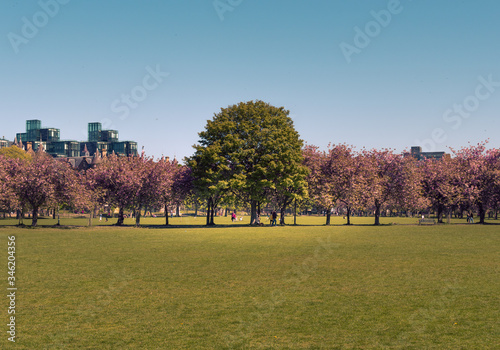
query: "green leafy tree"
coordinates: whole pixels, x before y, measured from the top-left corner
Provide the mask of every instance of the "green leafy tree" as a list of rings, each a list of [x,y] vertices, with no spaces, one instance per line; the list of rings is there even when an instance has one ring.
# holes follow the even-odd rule
[[[274,170],[274,183],[273,190],[275,194],[275,200],[280,210],[280,220],[281,224],[285,224],[285,214],[286,210],[293,202],[296,207],[297,201],[301,201],[308,197],[308,187],[306,178],[308,173],[307,167],[297,161],[289,162],[287,160],[290,155],[289,152],[282,154],[283,161],[276,164],[276,168]],[[294,224],[296,224],[296,208],[294,208]],[[268,169],[271,171],[274,169]]]
[[[4,213],[5,218],[5,212],[9,212],[15,211],[20,209],[20,205],[19,200],[14,190],[14,184],[17,176],[16,171],[18,168],[18,162],[22,162],[17,159],[13,159],[0,155],[0,208]]]
[[[221,146],[217,142],[210,145],[195,145],[196,150],[194,155],[186,160],[192,171],[194,190],[198,197],[206,200],[207,204],[207,225],[214,225],[214,216],[215,210],[222,199],[228,195],[229,187],[228,180],[230,176],[231,170],[225,157],[221,153]]]
[[[229,203],[246,202],[250,204],[251,212],[251,224],[256,222],[260,206],[275,198],[279,198],[283,209],[293,200],[306,195],[306,170],[302,165],[302,155],[301,150],[303,143],[294,127],[288,111],[281,107],[275,107],[262,101],[249,101],[223,108],[213,119],[208,121],[204,131],[199,134],[200,138],[199,145],[194,145],[195,153],[188,161],[195,179],[195,188],[207,201],[212,216],[217,204],[225,200]],[[207,217],[207,224],[213,224],[213,220]]]
[[[0,155],[2,155],[6,157],[7,158],[14,159],[29,160],[32,158],[30,153],[27,152],[15,145],[12,145],[12,146],[0,149]]]

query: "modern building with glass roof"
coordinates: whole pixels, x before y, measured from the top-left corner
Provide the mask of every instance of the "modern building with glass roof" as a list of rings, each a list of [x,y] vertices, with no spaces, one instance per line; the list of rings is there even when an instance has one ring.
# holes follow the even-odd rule
[[[22,133],[17,133],[15,143],[21,142],[26,148],[30,142],[32,150],[36,151],[41,145],[47,153],[57,158],[85,156],[87,154],[104,156],[108,154],[114,153],[120,156],[137,156],[137,142],[133,141],[118,141],[118,130],[102,130],[102,125],[98,122],[94,122],[88,123],[88,140],[83,142],[72,140],[60,140],[60,130],[56,128],[43,128],[40,120],[35,119],[26,121],[26,132]]]

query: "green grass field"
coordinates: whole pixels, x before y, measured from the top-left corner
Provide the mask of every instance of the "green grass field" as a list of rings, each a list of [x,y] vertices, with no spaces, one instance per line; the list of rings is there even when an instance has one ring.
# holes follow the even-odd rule
[[[422,226],[402,224],[414,223],[416,219],[383,218],[382,223],[395,225],[369,226],[373,218],[353,218],[354,226],[342,226],[342,218],[335,218],[333,227],[322,226],[324,218],[300,218],[299,226],[273,227],[251,227],[231,224],[230,218],[217,218],[219,226],[213,228],[195,227],[204,224],[204,218],[183,217],[171,220],[176,228],[84,227],[67,229],[43,227],[34,229],[5,226],[0,228],[0,263],[3,268],[3,293],[7,296],[7,236],[16,235],[16,344],[7,341],[9,299],[4,296],[0,313],[4,325],[0,345],[3,349],[500,349],[500,225],[450,225]],[[159,225],[164,218],[145,218],[144,225]],[[66,219],[65,225],[77,225],[81,219]]]

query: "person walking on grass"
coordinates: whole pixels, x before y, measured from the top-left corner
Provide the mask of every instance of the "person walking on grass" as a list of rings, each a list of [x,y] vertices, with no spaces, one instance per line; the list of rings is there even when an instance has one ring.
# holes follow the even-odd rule
[[[277,215],[276,211],[273,210],[272,215],[272,222],[271,226],[276,226],[276,223]]]

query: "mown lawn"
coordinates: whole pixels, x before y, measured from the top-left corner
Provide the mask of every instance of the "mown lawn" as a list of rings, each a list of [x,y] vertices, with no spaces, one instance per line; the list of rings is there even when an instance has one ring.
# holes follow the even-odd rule
[[[17,290],[16,305],[16,344],[7,341],[8,298],[4,298],[0,312],[4,323],[0,348],[6,349],[342,349],[500,349],[500,225],[456,225],[424,226],[394,225],[377,227],[369,226],[307,226],[323,222],[323,218],[309,219],[302,226],[262,227],[232,226],[228,218],[219,218],[228,225],[211,228],[196,227],[198,219],[185,217],[177,228],[94,227],[90,228],[0,228],[0,266],[4,266],[4,294],[7,288],[7,236],[16,235]],[[144,224],[153,224],[157,219],[146,219]]]

